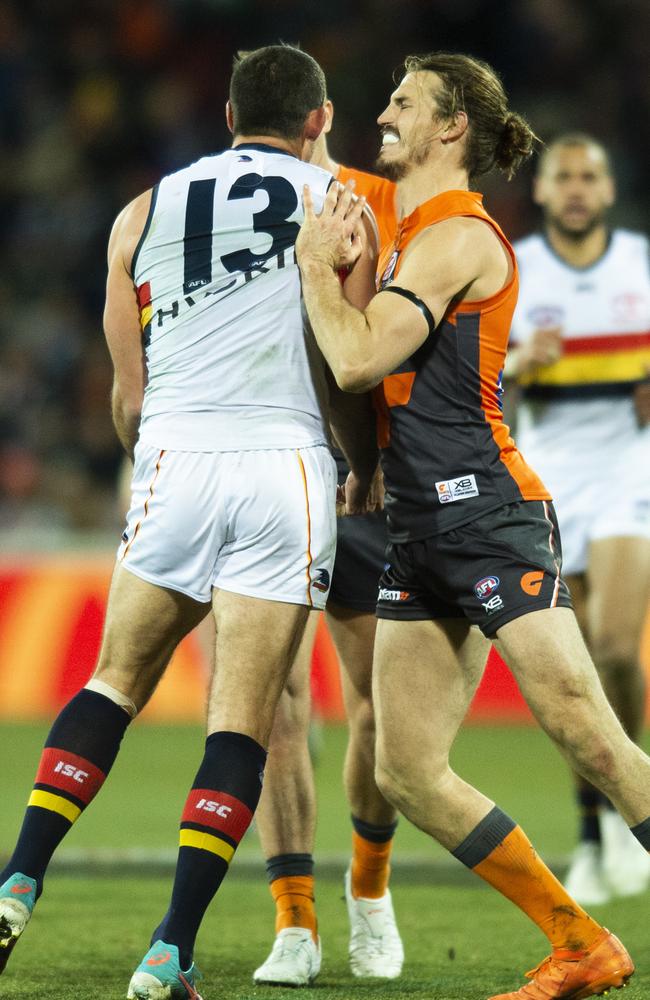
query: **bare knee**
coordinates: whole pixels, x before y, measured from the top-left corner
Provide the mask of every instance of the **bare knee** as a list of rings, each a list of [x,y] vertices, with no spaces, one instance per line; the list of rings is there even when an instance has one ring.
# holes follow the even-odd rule
[[[288,748],[307,740],[309,727],[311,706],[309,692],[305,693],[302,689],[293,687],[288,684],[282,692],[276,711],[269,744],[273,749]]]
[[[375,713],[371,697],[362,698],[357,701],[354,706],[349,712],[348,721],[350,736],[355,742],[360,742],[374,746],[376,731]]]
[[[442,761],[438,768],[428,759],[420,763],[401,760],[394,756],[379,753],[375,768],[375,779],[378,789],[386,800],[409,819],[417,812],[419,801],[425,794],[429,804],[437,798],[444,798],[444,778],[449,769],[447,763]]]
[[[623,629],[600,631],[593,635],[590,643],[592,655],[600,675],[604,678],[620,679],[635,676],[641,672],[638,637],[631,630]]]

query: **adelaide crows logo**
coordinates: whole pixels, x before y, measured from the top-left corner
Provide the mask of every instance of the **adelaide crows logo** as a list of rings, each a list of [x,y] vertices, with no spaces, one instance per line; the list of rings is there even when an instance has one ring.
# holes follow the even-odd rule
[[[317,576],[312,582],[315,588],[322,592],[327,592],[330,587],[330,574],[325,568],[319,568],[316,570]]]

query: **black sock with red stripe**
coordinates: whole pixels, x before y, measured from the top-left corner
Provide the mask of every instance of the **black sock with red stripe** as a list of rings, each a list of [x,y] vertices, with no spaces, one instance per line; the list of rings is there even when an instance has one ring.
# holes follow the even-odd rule
[[[172,897],[169,910],[152,936],[152,943],[159,939],[178,946],[181,968],[186,970],[191,965],[195,939],[205,912],[223,880],[234,852],[250,823],[259,800],[267,752],[253,739],[243,734],[231,732],[217,732],[207,738],[204,757],[187,800],[181,820],[180,845]]]
[[[40,896],[44,875],[53,853],[78,817],[99,791],[116,758],[123,735],[131,719],[125,710],[103,695],[83,688],[63,709],[55,721],[47,738],[16,847],[8,863],[0,874],[0,884],[17,871],[36,879]]]

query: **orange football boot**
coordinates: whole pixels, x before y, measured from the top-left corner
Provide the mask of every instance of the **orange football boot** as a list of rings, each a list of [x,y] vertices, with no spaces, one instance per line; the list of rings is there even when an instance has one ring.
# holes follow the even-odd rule
[[[575,953],[562,949],[557,949],[536,968],[525,975],[532,981],[515,991],[491,997],[490,1000],[578,1000],[607,993],[610,988],[618,989],[625,986],[634,972],[635,967],[627,951],[615,935],[604,929],[589,950]]]

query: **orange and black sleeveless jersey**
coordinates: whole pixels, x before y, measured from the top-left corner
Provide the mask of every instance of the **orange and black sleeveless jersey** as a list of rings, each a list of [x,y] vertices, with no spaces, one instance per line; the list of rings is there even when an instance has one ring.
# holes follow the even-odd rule
[[[351,179],[355,180],[355,195],[364,196],[374,215],[378,226],[380,249],[393,242],[397,227],[396,200],[396,187],[395,183],[371,173],[340,165],[337,178],[341,184],[346,184]]]
[[[415,354],[384,379],[375,391],[380,445],[387,492],[386,503],[391,541],[403,542],[427,537],[475,520],[488,511],[519,500],[550,500],[550,495],[518,451],[502,416],[502,374],[511,321],[517,299],[518,281],[515,253],[497,224],[486,214],[480,194],[449,190],[424,203],[400,223],[394,243],[383,250],[379,264],[379,288],[385,288],[397,278],[405,249],[422,230],[451,217],[476,217],[491,225],[512,259],[513,273],[508,285],[491,297],[473,302],[452,302],[437,327]]]

